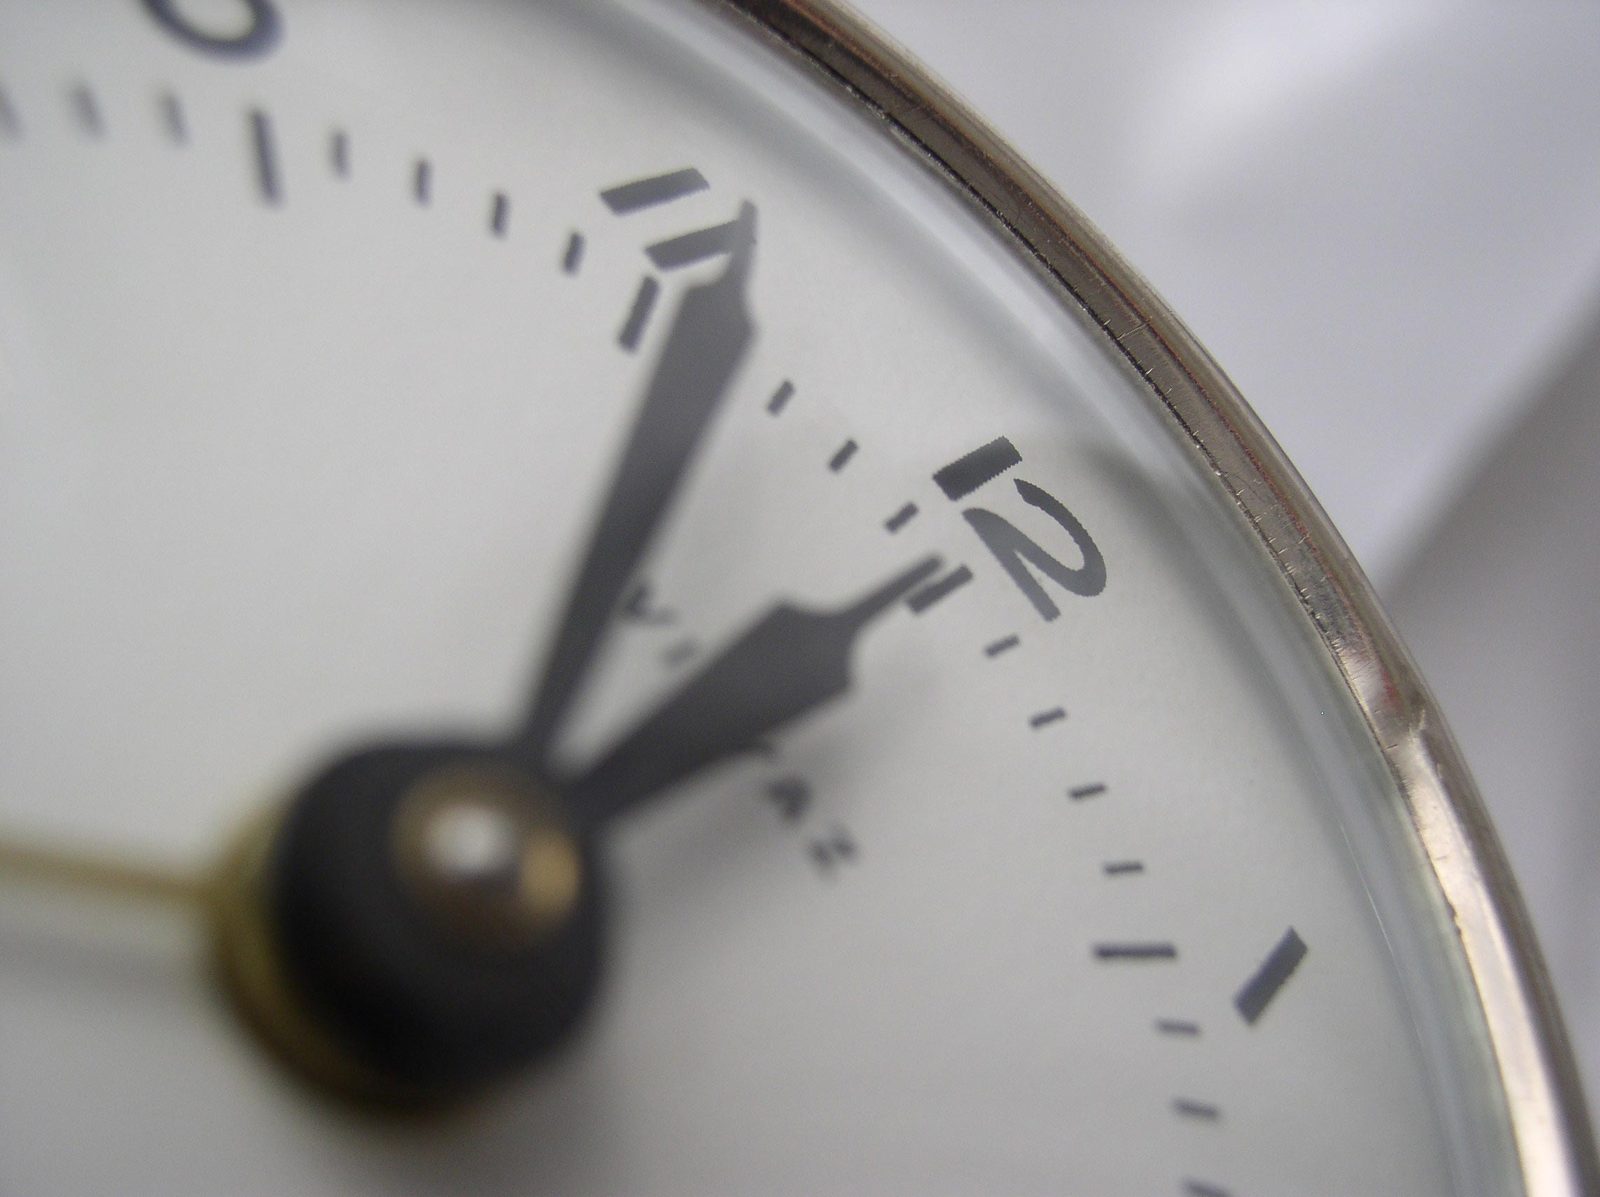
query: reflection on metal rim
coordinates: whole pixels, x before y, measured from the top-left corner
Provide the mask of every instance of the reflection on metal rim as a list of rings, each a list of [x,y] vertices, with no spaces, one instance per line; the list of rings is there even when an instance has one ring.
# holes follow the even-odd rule
[[[1575,1065],[1523,904],[1461,755],[1358,565],[1292,466],[1225,375],[1177,318],[1080,213],[955,98],[857,16],[827,0],[706,0],[754,18],[875,109],[1011,234],[1044,274],[1084,309],[1149,386],[1223,485],[1313,624],[1393,775],[1420,851],[1437,881],[1439,898],[1454,920],[1504,1086],[1512,1132],[1527,1193],[1600,1192],[1600,1172]]]

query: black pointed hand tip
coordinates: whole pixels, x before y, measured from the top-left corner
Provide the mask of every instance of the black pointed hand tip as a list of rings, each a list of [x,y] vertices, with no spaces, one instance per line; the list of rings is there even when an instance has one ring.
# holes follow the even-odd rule
[[[736,754],[850,691],[853,648],[866,627],[942,566],[940,558],[929,555],[854,601],[830,609],[807,610],[786,602],[777,602],[567,788],[566,798],[579,824],[592,827],[634,808],[701,769]]]
[[[734,224],[728,247],[728,258],[723,270],[715,282],[709,285],[714,287],[730,283],[742,290],[750,272],[757,240],[757,207],[747,200],[742,202]]]
[[[861,598],[841,608],[837,614],[848,622],[867,622],[886,612],[919,585],[933,576],[942,566],[942,559],[936,555],[928,555],[906,569],[896,574]]]

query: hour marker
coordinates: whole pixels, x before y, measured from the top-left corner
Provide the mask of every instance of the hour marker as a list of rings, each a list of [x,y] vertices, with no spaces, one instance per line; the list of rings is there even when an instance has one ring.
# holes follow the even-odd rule
[[[162,93],[158,100],[162,121],[170,139],[175,144],[184,145],[188,139],[188,130],[184,111],[178,97],[169,91]]]
[[[1021,643],[1019,637],[1015,635],[1009,635],[985,645],[984,652],[987,657],[996,657],[1016,647]]]
[[[1218,1121],[1221,1116],[1221,1111],[1216,1105],[1184,1098],[1176,1098],[1172,1103],[1172,1110],[1181,1117],[1210,1121]]]
[[[1144,862],[1133,860],[1105,862],[1102,867],[1104,874],[1108,876],[1119,876],[1144,873]]]
[[[1234,1005],[1247,1024],[1254,1025],[1306,956],[1308,948],[1292,926],[1283,935],[1256,972],[1234,997]]]
[[[794,394],[795,388],[792,382],[785,379],[776,389],[767,402],[766,409],[769,414],[776,416],[782,412]]]
[[[505,237],[509,216],[509,198],[504,192],[495,192],[492,198],[489,219],[489,227],[494,236],[501,238]]]
[[[607,189],[600,193],[601,199],[612,212],[620,215],[675,200],[707,188],[708,184],[699,171],[692,167],[661,175],[637,180]]]
[[[349,137],[344,129],[336,129],[329,136],[329,163],[334,174],[340,178],[347,178],[350,170],[350,160]]]
[[[1069,799],[1078,800],[1084,800],[1099,796],[1105,793],[1107,788],[1104,783],[1090,783],[1071,788],[1068,792]]]
[[[1035,714],[1030,717],[1029,723],[1032,728],[1038,729],[1060,721],[1066,719],[1066,711],[1060,707],[1055,707]]]
[[[659,293],[659,284],[655,278],[647,275],[641,281],[627,316],[618,336],[619,344],[629,352],[636,351]]]
[[[885,529],[892,533],[896,532],[917,515],[918,509],[914,503],[907,502],[884,522]]]
[[[839,472],[845,467],[857,452],[858,446],[856,441],[852,439],[845,441],[830,458],[828,464],[829,469],[834,472]]]
[[[1159,942],[1148,943],[1107,943],[1094,945],[1094,958],[1103,961],[1169,961],[1177,959],[1177,950],[1174,944]]]
[[[919,614],[931,607],[945,597],[971,581],[973,577],[971,570],[963,565],[951,571],[941,578],[929,583],[911,594],[906,601],[913,613]]]
[[[413,172],[413,192],[416,202],[420,205],[429,205],[431,198],[432,170],[430,161],[424,157],[415,161]]]
[[[1020,455],[1008,438],[1001,437],[945,465],[934,473],[933,479],[949,499],[958,500],[965,497],[1005,471],[1020,463]]]
[[[79,124],[85,132],[94,137],[98,137],[104,134],[104,124],[96,97],[86,84],[78,83],[70,90],[70,98],[73,110]]]
[[[645,250],[653,264],[660,270],[670,270],[691,265],[728,252],[742,229],[739,220],[701,229],[649,245]]]
[[[1165,1035],[1185,1037],[1197,1037],[1202,1033],[1199,1024],[1191,1021],[1171,1019],[1159,1019],[1155,1024],[1158,1032]]]
[[[274,206],[281,202],[281,189],[277,169],[276,154],[271,123],[267,112],[253,108],[249,113],[249,128],[258,190],[263,201]]]
[[[583,236],[577,232],[572,232],[569,236],[562,257],[562,268],[564,273],[576,275],[581,265],[585,244]]]

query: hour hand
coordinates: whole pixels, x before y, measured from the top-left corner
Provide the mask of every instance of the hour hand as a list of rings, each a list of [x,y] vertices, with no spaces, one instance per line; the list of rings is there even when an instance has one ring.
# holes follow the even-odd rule
[[[742,205],[721,274],[686,291],[666,332],[572,586],[527,716],[509,739],[491,744],[409,738],[347,752],[306,782],[286,809],[229,859],[217,901],[221,970],[250,1022],[295,1066],[342,1091],[370,1099],[407,1102],[451,1100],[529,1063],[568,1037],[591,1005],[601,970],[603,909],[596,844],[549,775],[547,752],[626,589],[728,394],[755,332],[746,297],[755,236],[755,207]]]
[[[900,572],[852,603],[827,611],[808,610],[781,602],[771,608],[678,691],[629,733],[599,762],[567,788],[566,798],[575,820],[591,827],[631,808],[706,765],[743,750],[766,735],[849,690],[850,662],[855,642],[865,628],[940,567],[940,559],[931,556]]]

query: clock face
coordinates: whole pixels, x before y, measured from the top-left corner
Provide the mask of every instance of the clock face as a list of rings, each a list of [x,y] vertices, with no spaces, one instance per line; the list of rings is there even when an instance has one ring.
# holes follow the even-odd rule
[[[198,869],[251,816],[360,744],[469,740],[529,758],[597,848],[607,900],[602,979],[578,1029],[485,1102],[436,1125],[354,1117],[271,1060],[207,983],[197,919],[10,884],[0,929],[0,1180],[9,1189],[263,1192],[1503,1192],[1519,1167],[1477,997],[1392,774],[1324,643],[1196,442],[1106,332],[876,114],[748,18],[710,5],[132,0],[114,6],[9,4],[0,15],[0,571],[0,811],[19,835]],[[466,819],[434,846],[454,862],[494,859],[494,830]]]

